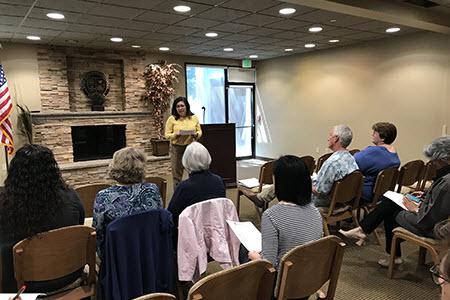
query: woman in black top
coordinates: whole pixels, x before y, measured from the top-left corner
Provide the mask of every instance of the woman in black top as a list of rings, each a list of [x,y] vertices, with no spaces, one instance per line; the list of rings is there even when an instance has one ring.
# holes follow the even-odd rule
[[[51,150],[43,146],[31,144],[20,148],[16,153],[9,167],[4,189],[0,193],[0,244],[2,263],[2,283],[1,288],[2,292],[17,292],[17,286],[14,276],[14,271],[12,253],[12,247],[21,240],[52,229],[84,223],[84,210],[78,195],[64,183],[59,168]],[[27,283],[27,292],[48,292],[62,287],[72,282],[79,276],[80,272],[78,271],[63,278],[51,281]]]

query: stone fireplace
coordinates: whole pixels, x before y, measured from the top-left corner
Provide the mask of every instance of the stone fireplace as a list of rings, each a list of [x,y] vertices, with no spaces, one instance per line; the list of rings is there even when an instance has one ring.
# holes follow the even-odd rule
[[[41,92],[41,103],[42,111],[38,113],[32,113],[34,128],[34,135],[35,143],[43,144],[52,149],[63,173],[64,178],[73,186],[77,186],[89,183],[111,182],[107,177],[107,168],[109,164],[111,155],[115,150],[125,145],[142,149],[147,155],[148,159],[146,175],[163,176],[170,174],[170,163],[168,157],[156,157],[152,155],[149,139],[157,136],[152,124],[152,117],[146,104],[141,99],[144,89],[144,83],[141,75],[145,65],[143,58],[134,53],[59,47],[53,46],[42,46],[38,51],[38,62]],[[105,111],[92,111],[88,100],[80,88],[81,74],[90,71],[101,71],[107,75],[110,86],[110,91],[106,97]],[[119,137],[117,141],[112,141],[108,135],[102,140],[89,137],[85,130],[89,126],[98,132],[103,132],[107,135],[114,131],[123,131],[123,137]],[[108,144],[109,149],[100,149],[103,153],[95,154],[100,146],[95,146],[95,142]],[[91,146],[86,146],[87,140],[74,140],[74,129],[76,138],[83,136],[91,142]],[[79,157],[80,151],[85,156]]]

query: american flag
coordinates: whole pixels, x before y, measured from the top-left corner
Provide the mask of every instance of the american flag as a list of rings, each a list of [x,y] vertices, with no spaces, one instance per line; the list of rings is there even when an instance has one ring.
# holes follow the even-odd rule
[[[7,147],[8,154],[13,154],[14,148],[11,123],[9,117],[12,111],[13,105],[8,88],[6,79],[2,65],[0,65],[0,143]]]

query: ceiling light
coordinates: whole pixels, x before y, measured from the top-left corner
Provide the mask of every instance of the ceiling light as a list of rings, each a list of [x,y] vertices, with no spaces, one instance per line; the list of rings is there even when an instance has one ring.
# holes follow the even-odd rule
[[[292,8],[283,8],[279,10],[279,13],[283,15],[288,15],[292,14],[296,12],[296,9]]]
[[[47,13],[46,16],[51,19],[53,19],[60,20],[65,18],[65,16],[63,14],[54,12],[52,13]]]
[[[181,5],[173,7],[174,10],[178,12],[184,13],[185,12],[189,12],[191,9],[191,7],[184,5]]]
[[[311,27],[307,30],[309,30],[309,32],[312,32],[316,33],[314,32],[319,32],[323,30],[323,28],[319,26],[314,26],[316,27]]]
[[[216,37],[219,35],[215,32],[209,32],[204,35],[207,37]]]
[[[224,48],[223,51],[228,52],[234,51],[234,49],[232,48]]]
[[[250,55],[249,58],[258,58],[258,55]]]
[[[160,47],[159,50],[162,51],[168,51],[171,49],[168,47]]]
[[[130,47],[135,48],[141,48],[141,46],[139,45],[133,45]]]
[[[291,52],[294,50],[291,48],[287,48],[283,50],[286,52]]]
[[[337,21],[338,20],[334,19],[332,19],[328,22],[333,23]]]
[[[38,36],[27,36],[26,38],[30,40],[37,41],[35,40],[40,40],[42,39]]]
[[[122,42],[123,40],[123,38],[117,37],[114,37],[110,38],[110,41],[115,42]]]
[[[336,43],[340,41],[339,39],[330,39],[329,42],[332,43]]]
[[[312,48],[316,47],[316,45],[312,43],[308,43],[310,44],[305,44],[304,47],[307,48]]]
[[[400,28],[396,27],[390,27],[392,28],[387,28],[386,31],[388,33],[394,33],[400,31]]]

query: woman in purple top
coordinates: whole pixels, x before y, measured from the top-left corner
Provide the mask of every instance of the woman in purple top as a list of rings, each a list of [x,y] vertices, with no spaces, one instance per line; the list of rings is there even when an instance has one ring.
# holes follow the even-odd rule
[[[372,125],[373,132],[372,137],[372,141],[376,146],[370,146],[359,152],[354,155],[355,160],[364,176],[364,185],[362,197],[363,201],[371,201],[373,196],[373,189],[378,173],[383,170],[392,167],[396,167],[400,166],[400,160],[394,147],[391,145],[395,140],[397,133],[397,128],[391,123],[383,122],[379,122]]]

